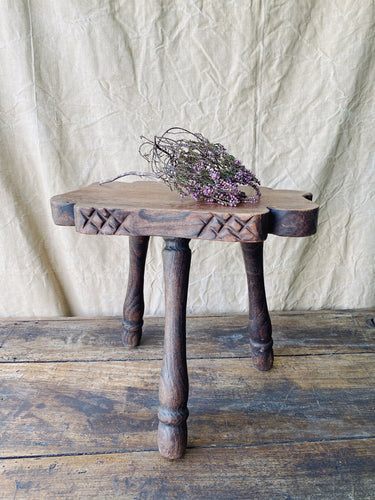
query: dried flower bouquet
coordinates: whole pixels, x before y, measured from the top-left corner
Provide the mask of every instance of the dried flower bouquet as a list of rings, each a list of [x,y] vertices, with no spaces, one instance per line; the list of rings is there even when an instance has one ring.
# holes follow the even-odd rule
[[[249,170],[237,159],[228,153],[226,149],[220,144],[211,142],[199,133],[194,133],[178,127],[174,127],[169,129],[162,135],[151,140],[141,136],[142,142],[139,151],[142,157],[146,159],[151,166],[152,172],[126,172],[115,177],[101,182],[103,184],[128,175],[136,175],[163,182],[173,189],[179,192],[181,197],[191,196],[195,201],[202,201],[229,206],[235,206],[242,202],[257,203],[261,195],[259,187],[260,182],[253,173]],[[248,185],[253,188],[254,194],[249,196],[239,188],[244,185]]]

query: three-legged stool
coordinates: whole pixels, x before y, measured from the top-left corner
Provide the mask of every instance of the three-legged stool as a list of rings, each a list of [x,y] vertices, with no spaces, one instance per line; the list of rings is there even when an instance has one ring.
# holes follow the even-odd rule
[[[181,199],[166,186],[152,182],[141,182],[129,183],[117,182],[112,184],[94,184],[78,190],[53,197],[51,203],[54,221],[57,225],[74,226],[78,232],[91,235],[129,235],[129,251],[130,255],[129,278],[123,314],[123,342],[130,346],[138,346],[141,340],[144,308],[143,289],[144,269],[149,237],[160,236],[164,238],[163,263],[165,287],[165,327],[164,350],[159,391],[159,418],[158,441],[160,453],[167,458],[178,458],[183,455],[187,444],[188,392],[189,388],[186,358],[186,307],[191,253],[189,247],[189,239],[200,239],[241,243],[247,278],[249,301],[249,328],[250,344],[254,365],[260,370],[269,370],[273,365],[272,330],[265,294],[263,272],[263,243],[269,233],[281,236],[302,237],[315,234],[319,207],[311,201],[311,193],[263,188],[259,204],[242,203],[236,207],[224,207],[214,203],[196,202],[191,199]]]

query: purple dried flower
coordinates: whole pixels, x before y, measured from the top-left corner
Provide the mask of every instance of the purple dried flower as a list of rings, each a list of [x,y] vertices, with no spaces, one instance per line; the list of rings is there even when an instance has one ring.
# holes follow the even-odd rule
[[[140,155],[151,164],[152,172],[126,172],[115,177],[101,182],[101,184],[115,180],[126,175],[137,175],[162,181],[179,192],[181,197],[190,196],[197,201],[215,202],[222,205],[235,206],[242,202],[257,203],[260,197],[259,181],[253,173],[249,170],[237,159],[228,153],[224,146],[218,143],[212,143],[199,133],[193,133],[181,128],[174,127],[169,129],[161,137],[154,137],[153,141],[143,137],[144,141],[139,148]],[[256,192],[251,196],[240,190],[238,185],[250,185]]]

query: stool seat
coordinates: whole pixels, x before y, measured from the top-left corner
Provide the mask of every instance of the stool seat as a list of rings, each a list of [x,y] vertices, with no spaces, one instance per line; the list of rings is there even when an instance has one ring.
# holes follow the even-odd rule
[[[160,183],[140,181],[131,183],[117,182],[103,185],[96,183],[78,190],[55,196],[51,200],[52,213],[55,224],[63,226],[74,226],[78,232],[90,235],[124,235],[129,237],[129,280],[123,311],[123,343],[134,348],[141,342],[144,307],[143,287],[145,262],[150,235],[164,237],[163,263],[165,290],[165,324],[164,351],[159,390],[159,412],[158,444],[160,453],[167,458],[180,458],[184,453],[187,443],[188,393],[189,387],[186,360],[186,307],[191,254],[189,246],[190,239],[200,239],[241,243],[247,279],[249,302],[249,338],[254,365],[261,370],[269,370],[273,365],[272,328],[268,312],[264,287],[263,266],[263,243],[269,233],[287,237],[303,237],[313,235],[317,230],[318,205],[312,202],[312,195],[308,192],[262,188],[260,201],[256,204],[242,203],[235,207],[222,206],[216,203],[196,202],[189,198],[180,199],[179,195]],[[244,189],[250,196],[251,188]]]
[[[308,236],[316,232],[318,206],[310,201],[312,197],[311,193],[287,190],[275,190],[268,188],[261,188],[262,195],[258,204],[242,203],[236,207],[221,206],[215,203],[195,202],[190,198],[180,199],[179,195],[163,184],[142,181],[131,183],[119,182],[101,185],[97,183],[81,189],[53,197],[51,201],[54,224],[67,226],[74,225],[77,231],[86,234],[127,235],[140,235],[228,241],[238,241],[249,242],[264,241],[269,233],[281,236],[292,236],[297,237]],[[250,194],[250,190],[244,187],[245,192]]]

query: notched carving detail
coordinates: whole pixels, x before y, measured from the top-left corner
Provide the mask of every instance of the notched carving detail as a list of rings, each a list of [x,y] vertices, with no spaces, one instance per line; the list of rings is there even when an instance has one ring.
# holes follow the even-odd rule
[[[81,208],[78,212],[78,217],[76,217],[78,231],[87,234],[122,235],[129,235],[133,233],[126,227],[125,223],[129,213],[116,210],[87,208]]]
[[[199,217],[203,224],[203,225],[198,234],[197,237],[203,239],[241,241],[257,241],[264,236],[259,234],[257,221],[258,217],[256,216],[252,216],[247,219],[242,219],[236,215],[228,214],[221,215],[217,214],[210,214],[207,218]]]

